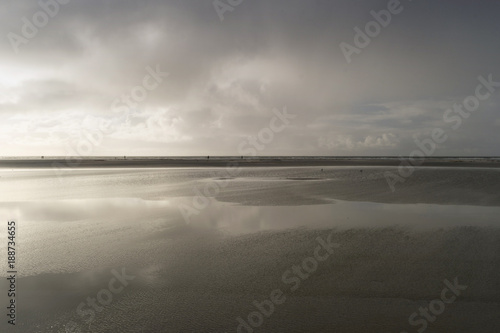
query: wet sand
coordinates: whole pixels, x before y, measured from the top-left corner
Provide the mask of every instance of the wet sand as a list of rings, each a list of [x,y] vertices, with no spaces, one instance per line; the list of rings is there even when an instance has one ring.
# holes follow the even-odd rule
[[[499,194],[500,168],[421,167],[392,193],[382,175],[395,167],[375,167],[243,168],[236,174],[227,176],[225,168],[166,169],[73,170],[58,178],[51,170],[15,172],[0,171],[0,182],[6,191],[0,194],[0,211],[2,216],[19,214],[21,240],[19,323],[14,332],[237,332],[240,318],[249,323],[249,315],[258,310],[255,304],[271,299],[271,292],[280,289],[284,299],[268,316],[262,315],[262,324],[250,328],[255,332],[413,332],[424,326],[420,308],[429,308],[431,301],[438,315],[431,314],[424,332],[500,332],[500,326],[500,199]],[[77,311],[79,304],[108,286],[112,269],[122,269],[135,278],[100,311],[95,311],[95,319],[89,326]],[[192,205],[197,188],[202,194],[212,184],[219,184],[219,191],[209,197],[210,202],[186,223],[179,211],[181,205]],[[319,243],[318,237],[336,244],[329,256],[310,272],[294,273],[292,267],[310,264]],[[437,308],[447,281],[455,281],[462,286],[453,302]],[[408,320],[416,312],[420,324]],[[0,290],[7,290],[6,281],[1,278]],[[240,326],[239,332],[252,332]]]
[[[150,256],[164,256],[163,260],[136,259],[135,268],[126,271],[136,277],[125,294],[116,296],[112,304],[96,317],[89,329],[75,311],[77,305],[87,297],[93,296],[109,282],[111,268],[70,274],[48,274],[21,279],[23,293],[31,295],[22,312],[21,327],[23,332],[34,332],[33,327],[38,326],[41,332],[64,332],[65,325],[72,320],[85,332],[130,332],[237,332],[238,317],[246,318],[257,309],[253,303],[268,300],[272,291],[278,289],[285,294],[284,303],[275,306],[274,312],[254,331],[259,332],[415,332],[421,325],[409,325],[409,316],[442,295],[446,280],[453,282],[456,277],[458,283],[467,287],[429,326],[426,332],[498,332],[500,308],[499,230],[468,227],[419,232],[397,228],[340,230],[298,230],[259,233],[228,238],[218,235],[195,233],[186,226],[165,233],[153,241],[157,248],[148,250]],[[299,288],[292,292],[293,283],[283,283],[283,273],[312,256],[319,237],[327,238],[330,233],[339,246],[327,260],[319,263],[317,269],[300,282]],[[115,261],[115,265],[133,266],[129,258],[126,262]],[[134,246],[128,250],[140,249]]]

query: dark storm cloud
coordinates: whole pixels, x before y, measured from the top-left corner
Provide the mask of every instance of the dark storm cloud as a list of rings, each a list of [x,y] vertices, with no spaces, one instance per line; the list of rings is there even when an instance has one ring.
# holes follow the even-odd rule
[[[23,16],[30,20],[41,8],[37,1],[22,1],[0,3],[1,31],[5,37],[0,52],[3,76],[0,80],[0,112],[17,132],[15,141],[7,128],[3,132],[4,154],[30,154],[40,149],[45,134],[47,154],[66,154],[62,132],[92,131],[96,119],[111,119],[118,125],[95,150],[95,154],[125,154],[131,148],[138,154],[201,155],[206,153],[236,155],[238,144],[267,125],[274,109],[286,108],[297,116],[286,130],[277,135],[261,154],[394,154],[409,154],[414,147],[412,136],[443,125],[443,114],[455,101],[459,103],[468,95],[474,94],[478,76],[491,74],[500,82],[500,68],[497,60],[500,48],[497,40],[499,3],[492,1],[401,1],[402,11],[348,64],[339,45],[342,41],[354,45],[354,27],[362,28],[373,18],[370,12],[386,9],[388,1],[283,1],[247,0],[225,13],[222,23],[211,1],[180,0],[170,1],[92,1],[74,0],[60,6],[59,12],[26,43],[19,45],[19,53],[14,52],[8,33],[22,34]],[[468,154],[472,151],[499,155],[500,151],[491,142],[498,141],[498,99],[491,97],[442,146],[441,154]],[[169,75],[139,103],[126,112],[113,112],[112,102],[141,85],[149,69],[158,67]],[[30,128],[40,125],[36,148],[30,145]]]

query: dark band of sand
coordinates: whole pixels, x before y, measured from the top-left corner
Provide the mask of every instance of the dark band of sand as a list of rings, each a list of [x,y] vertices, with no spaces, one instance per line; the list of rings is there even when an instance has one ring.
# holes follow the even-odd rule
[[[286,167],[309,166],[399,166],[403,162],[400,158],[392,157],[379,158],[361,157],[334,157],[330,158],[302,157],[220,157],[201,158],[185,157],[148,158],[136,157],[113,157],[99,158],[85,157],[25,159],[21,158],[0,160],[0,168],[94,168],[107,167],[118,168],[122,167],[129,168],[150,168],[187,167],[224,167],[228,166],[253,167]],[[420,166],[437,167],[483,167],[496,168],[500,167],[500,158],[468,158],[446,157],[427,157]],[[408,157],[401,158],[408,161]]]

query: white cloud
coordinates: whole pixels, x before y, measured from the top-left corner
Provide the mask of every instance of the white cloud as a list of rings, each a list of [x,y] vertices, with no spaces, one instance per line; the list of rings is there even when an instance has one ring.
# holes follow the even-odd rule
[[[363,137],[357,139],[350,135],[337,134],[334,132],[329,132],[328,134],[320,138],[318,142],[320,147],[332,150],[345,151],[361,151],[366,152],[368,148],[395,148],[399,141],[398,137],[391,133],[387,133],[377,136],[370,135],[363,138]]]

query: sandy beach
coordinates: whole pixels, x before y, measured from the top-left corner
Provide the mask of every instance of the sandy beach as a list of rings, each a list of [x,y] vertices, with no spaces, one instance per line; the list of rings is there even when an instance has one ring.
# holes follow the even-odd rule
[[[500,328],[500,230],[498,226],[500,170],[496,168],[421,167],[392,193],[383,175],[396,167],[359,166],[270,167],[244,168],[229,178],[226,168],[110,169],[73,169],[59,177],[48,169],[17,170],[3,169],[0,173],[3,189],[0,214],[19,221],[20,261],[19,265],[19,332],[415,332],[424,328],[424,332],[498,332]],[[106,292],[120,285],[115,274],[121,275],[124,283],[120,292]],[[187,221],[182,210],[191,212]],[[8,287],[3,277],[0,288]],[[88,299],[97,300],[94,308]]]

